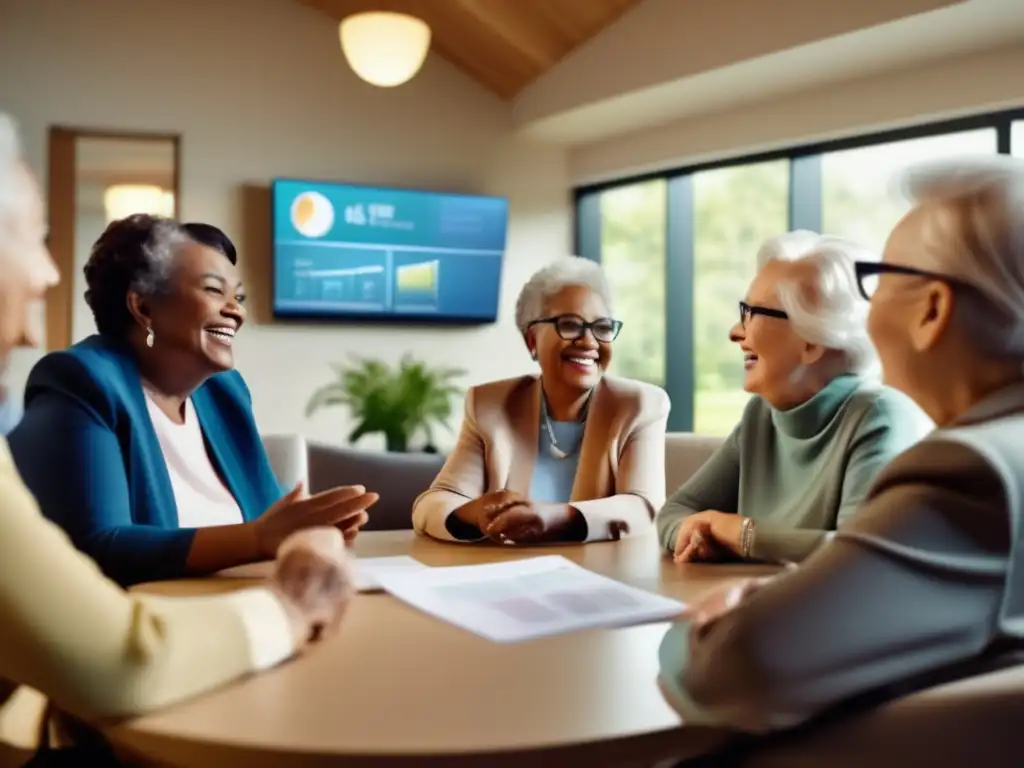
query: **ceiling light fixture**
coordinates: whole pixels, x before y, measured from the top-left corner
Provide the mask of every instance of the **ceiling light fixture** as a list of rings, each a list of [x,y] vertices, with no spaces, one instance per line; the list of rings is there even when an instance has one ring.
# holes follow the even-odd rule
[[[106,188],[104,195],[104,208],[108,222],[119,220],[136,213],[144,213],[163,216],[174,216],[174,194],[157,185],[118,184]]]
[[[340,23],[339,34],[342,50],[349,65],[362,80],[379,87],[394,87],[409,81],[421,68],[429,48],[432,32],[425,22],[410,15],[392,12],[364,12],[349,16]]]

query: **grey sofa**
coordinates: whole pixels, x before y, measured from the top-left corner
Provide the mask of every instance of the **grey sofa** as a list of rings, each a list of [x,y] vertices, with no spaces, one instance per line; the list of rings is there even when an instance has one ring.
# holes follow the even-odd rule
[[[359,484],[380,494],[380,499],[370,511],[370,519],[364,530],[397,530],[411,528],[411,512],[414,499],[429,486],[443,465],[444,457],[438,454],[369,452],[319,443],[309,442],[308,447],[308,488],[314,493],[339,485]]]
[[[310,492],[314,493],[339,485],[360,484],[381,494],[380,501],[371,509],[370,520],[364,530],[397,530],[410,528],[412,504],[416,497],[428,487],[443,465],[444,457],[436,454],[370,452],[316,442],[308,442],[295,435],[270,435],[263,438],[272,466],[283,487],[291,488],[300,480],[305,482]],[[668,494],[673,491],[694,473],[721,444],[722,438],[700,436],[687,433],[667,434],[666,443],[666,482]]]
[[[973,676],[920,691],[846,718],[762,746],[739,764],[741,768],[914,768],[960,768],[967,765],[982,768],[1018,768],[1024,764],[1024,745],[1019,734],[1020,723],[1024,720],[1024,655],[1017,652],[1014,666]]]

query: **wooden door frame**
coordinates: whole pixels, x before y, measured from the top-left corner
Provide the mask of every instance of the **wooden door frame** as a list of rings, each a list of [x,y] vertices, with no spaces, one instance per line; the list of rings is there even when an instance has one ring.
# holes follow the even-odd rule
[[[49,248],[61,277],[60,282],[48,292],[45,311],[46,325],[46,347],[48,351],[62,350],[70,345],[73,333],[75,270],[75,237],[77,202],[77,140],[83,138],[117,139],[168,142],[172,144],[174,161],[172,189],[175,203],[175,216],[181,218],[181,134],[51,125],[48,138],[47,205],[49,224]]]

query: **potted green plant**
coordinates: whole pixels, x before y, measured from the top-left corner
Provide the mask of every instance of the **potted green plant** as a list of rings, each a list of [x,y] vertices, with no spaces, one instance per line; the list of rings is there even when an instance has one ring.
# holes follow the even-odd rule
[[[438,423],[450,430],[448,421],[452,414],[451,398],[464,392],[451,382],[465,374],[464,370],[453,368],[432,368],[406,354],[396,368],[377,359],[356,358],[352,365],[333,364],[336,380],[319,388],[312,396],[306,407],[307,417],[324,407],[343,405],[348,407],[357,423],[347,438],[353,444],[367,434],[384,433],[387,451],[407,452],[411,439],[420,431],[425,435],[428,445],[433,445],[433,427]]]

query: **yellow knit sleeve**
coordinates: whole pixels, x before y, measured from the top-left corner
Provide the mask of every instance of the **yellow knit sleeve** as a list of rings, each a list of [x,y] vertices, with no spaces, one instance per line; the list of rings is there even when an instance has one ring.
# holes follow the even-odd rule
[[[96,564],[75,549],[62,530],[42,517],[33,498],[20,480],[5,441],[0,438],[0,626],[0,679],[30,686],[45,694],[60,708],[83,719],[142,713],[199,694],[281,659],[291,649],[282,647],[281,637],[291,635],[285,615],[269,591],[253,590],[248,597],[238,595],[178,599],[132,596],[102,575]],[[271,637],[255,637],[254,630]]]

